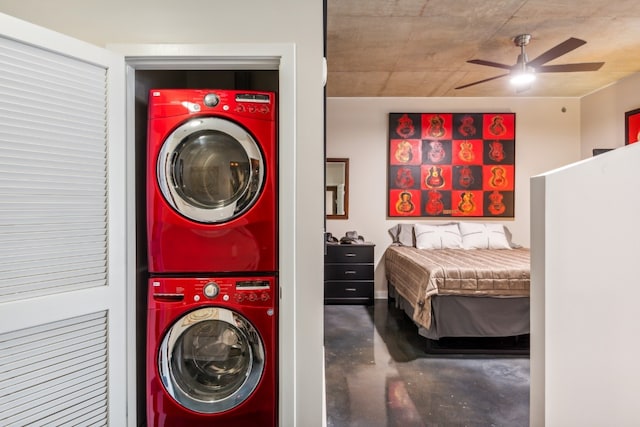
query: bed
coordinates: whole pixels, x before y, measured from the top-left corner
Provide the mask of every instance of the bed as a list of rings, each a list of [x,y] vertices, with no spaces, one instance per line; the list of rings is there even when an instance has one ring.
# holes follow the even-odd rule
[[[389,230],[395,242],[386,249],[384,260],[390,298],[394,299],[396,306],[404,311],[418,327],[419,334],[434,341],[446,337],[506,337],[523,336],[529,333],[530,250],[513,244],[505,227],[499,224],[454,223],[442,225],[401,224]]]

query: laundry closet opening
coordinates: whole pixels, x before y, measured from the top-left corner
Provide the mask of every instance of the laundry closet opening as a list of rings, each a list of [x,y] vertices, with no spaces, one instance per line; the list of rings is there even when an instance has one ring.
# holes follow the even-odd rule
[[[146,338],[147,290],[148,270],[146,224],[146,154],[148,105],[149,90],[154,89],[209,89],[267,91],[279,93],[279,70],[135,70],[135,128],[135,171],[136,243],[136,353],[141,356],[136,359],[136,377],[137,389],[136,402],[139,426],[145,412],[145,366]]]

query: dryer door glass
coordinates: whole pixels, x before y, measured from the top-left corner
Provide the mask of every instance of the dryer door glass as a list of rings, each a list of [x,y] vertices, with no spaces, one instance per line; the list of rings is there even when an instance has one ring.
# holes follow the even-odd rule
[[[232,311],[220,308],[206,307],[192,312],[184,316],[176,322],[163,339],[158,356],[158,364],[163,383],[167,391],[178,403],[191,410],[202,413],[217,413],[231,409],[246,400],[256,387],[262,375],[264,364],[264,348],[256,330],[245,318]]]
[[[191,120],[178,127],[165,141],[160,152],[157,167],[157,177],[160,188],[167,202],[182,215],[199,222],[216,223],[228,221],[241,215],[257,200],[264,178],[264,164],[262,155],[258,145],[249,133],[238,125],[230,121],[217,118],[208,117]]]

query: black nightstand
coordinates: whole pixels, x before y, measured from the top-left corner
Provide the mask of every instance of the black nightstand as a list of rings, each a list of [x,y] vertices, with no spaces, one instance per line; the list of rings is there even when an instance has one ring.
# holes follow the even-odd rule
[[[374,301],[374,244],[335,244],[327,243],[326,248],[324,272],[324,304],[359,304],[372,305]]]

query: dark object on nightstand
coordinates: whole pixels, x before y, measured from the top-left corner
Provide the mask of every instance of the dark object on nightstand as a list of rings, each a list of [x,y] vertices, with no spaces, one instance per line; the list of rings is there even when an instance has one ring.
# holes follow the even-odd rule
[[[344,237],[341,238],[340,241],[341,244],[361,244],[366,243],[364,237],[359,235],[356,231],[347,231]]]
[[[361,304],[372,305],[374,301],[374,245],[369,243],[353,244],[335,244],[327,243],[326,248],[324,274],[324,304]]]
[[[612,148],[593,148],[592,151],[593,156],[599,155],[607,152],[613,150]]]

